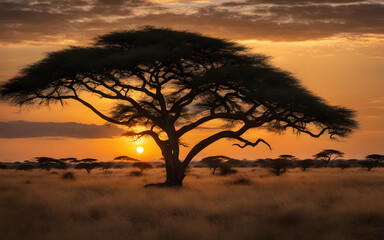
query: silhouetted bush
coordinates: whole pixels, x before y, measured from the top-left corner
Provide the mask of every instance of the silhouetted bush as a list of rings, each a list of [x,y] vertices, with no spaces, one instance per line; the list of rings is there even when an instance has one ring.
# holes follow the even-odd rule
[[[268,169],[269,167],[270,169],[269,171],[273,174],[277,176],[279,176],[286,173],[288,168],[291,167],[291,162],[288,160],[284,159],[280,159],[271,160],[269,163]]]
[[[0,170],[4,170],[7,169],[7,166],[2,164],[0,164]]]
[[[137,168],[142,172],[145,170],[151,169],[152,167],[152,165],[148,163],[144,162],[136,162],[134,163],[133,163],[132,167]]]
[[[341,169],[342,170],[344,170],[351,167],[348,163],[344,162],[339,162],[337,165],[337,167]]]
[[[144,174],[140,171],[131,171],[129,174],[129,176],[139,177],[143,175]]]
[[[361,161],[361,163],[360,163],[363,168],[367,168],[368,171],[371,171],[371,169],[376,167],[378,166],[378,162],[377,161],[369,160],[363,160],[365,161]]]
[[[234,169],[229,165],[228,164],[222,163],[219,168],[220,168],[220,175],[223,175],[236,174],[238,171]]]
[[[19,170],[30,171],[36,168],[34,167],[36,166],[29,164],[21,164],[15,168],[17,169],[15,170]]]
[[[75,169],[85,169],[89,175],[93,169],[100,167],[100,163],[96,162],[82,162],[78,164],[75,167]]]
[[[252,183],[252,181],[248,178],[244,177],[240,177],[234,180],[229,182],[229,184],[236,185],[251,185]]]
[[[62,176],[62,179],[75,180],[75,178],[74,173],[70,172],[66,172],[68,173],[64,173]]]
[[[304,159],[306,160],[297,161],[297,165],[303,170],[301,171],[306,171],[306,169],[311,167],[315,164],[314,163],[311,159]]]

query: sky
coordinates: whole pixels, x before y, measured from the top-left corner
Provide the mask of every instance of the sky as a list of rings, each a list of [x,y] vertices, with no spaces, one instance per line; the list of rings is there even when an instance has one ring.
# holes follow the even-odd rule
[[[379,0],[245,0],[240,1],[198,0],[194,1],[180,0],[163,1],[138,0],[19,0],[7,1],[1,0],[0,8],[0,83],[15,76],[20,69],[41,59],[49,52],[72,46],[88,45],[96,36],[113,31],[135,29],[148,25],[200,33],[204,35],[231,40],[248,47],[251,52],[261,53],[271,56],[274,65],[290,72],[301,81],[304,86],[333,105],[345,106],[356,111],[359,128],[349,138],[332,140],[325,136],[316,139],[303,135],[296,135],[289,132],[281,135],[260,130],[253,130],[244,135],[252,140],[262,137],[272,145],[272,151],[263,145],[241,149],[234,147],[232,141],[221,140],[200,153],[196,159],[212,155],[225,155],[240,159],[274,158],[282,154],[292,154],[302,159],[309,158],[323,149],[334,148],[346,153],[344,158],[360,158],[373,153],[384,154],[384,3]],[[126,155],[144,160],[155,160],[161,157],[159,150],[150,138],[135,142],[121,136],[121,130],[114,126],[108,125],[91,112],[75,102],[47,107],[16,107],[0,101],[0,161],[24,161],[38,156],[92,158],[108,161],[119,155]],[[187,135],[184,141],[192,145],[203,137],[214,133],[213,129],[208,128]],[[112,103],[103,99],[100,103],[102,108],[109,109]],[[143,155],[136,152],[138,145],[144,148]],[[183,148],[182,157],[189,150]]]

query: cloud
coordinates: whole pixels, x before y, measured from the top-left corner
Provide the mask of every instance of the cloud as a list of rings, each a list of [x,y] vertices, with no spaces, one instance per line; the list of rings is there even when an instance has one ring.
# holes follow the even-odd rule
[[[341,35],[357,36],[367,34],[384,34],[384,5],[381,1],[347,0],[262,0],[232,1],[206,1],[201,3],[194,1],[168,1],[98,0],[89,1],[81,0],[55,1],[26,0],[24,1],[9,1],[0,3],[0,43],[38,42],[37,43],[76,41],[82,43],[98,35],[112,31],[135,28],[145,25],[151,25],[159,27],[170,27],[181,30],[186,30],[208,34],[212,36],[241,40],[251,39],[277,41],[299,41],[321,39]],[[194,2],[188,6],[182,3]]]
[[[111,138],[120,136],[123,130],[115,126],[111,126],[90,124],[85,124],[70,122],[65,123],[49,122],[37,122],[15,121],[11,121],[7,122],[0,122],[0,138],[27,138],[50,137],[73,138]]]

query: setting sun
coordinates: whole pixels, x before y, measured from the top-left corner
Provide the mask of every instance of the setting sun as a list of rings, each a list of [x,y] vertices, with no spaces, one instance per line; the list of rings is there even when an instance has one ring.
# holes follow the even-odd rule
[[[138,147],[136,150],[139,154],[143,153],[144,149],[142,147]]]

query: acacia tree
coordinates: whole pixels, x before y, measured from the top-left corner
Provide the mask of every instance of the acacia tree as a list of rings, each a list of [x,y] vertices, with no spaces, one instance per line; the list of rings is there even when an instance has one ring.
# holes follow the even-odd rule
[[[217,168],[219,168],[224,163],[222,162],[230,160],[232,159],[226,156],[219,155],[217,156],[211,156],[203,158],[200,162],[207,165],[212,172],[213,176],[215,173]]]
[[[332,149],[326,149],[312,156],[316,159],[324,160],[322,161],[325,162],[326,166],[328,166],[330,161],[333,160],[334,160],[339,157],[343,157],[344,155],[344,153],[340,151]]]
[[[138,138],[149,135],[158,145],[165,160],[167,175],[164,185],[180,186],[185,176],[184,172],[193,158],[209,145],[219,140],[226,138],[239,141],[238,147],[255,146],[260,142],[267,143],[262,139],[246,139],[242,135],[249,130],[262,127],[275,132],[282,132],[290,128],[299,133],[304,133],[316,138],[324,134],[345,137],[357,126],[353,111],[341,107],[329,105],[306,89],[291,74],[272,66],[266,56],[259,54],[252,54],[245,48],[233,42],[204,36],[188,32],[148,27],[138,30],[115,32],[100,36],[90,46],[80,47],[73,47],[50,53],[42,60],[23,69],[19,74],[2,85],[0,91],[1,98],[18,105],[35,104],[46,105],[56,102],[64,103],[68,100],[78,101],[107,122],[123,126],[130,129],[124,135]],[[180,148],[185,134],[196,129],[202,124],[219,119],[226,124],[217,128],[217,132],[192,146],[184,158],[180,159]],[[96,95],[102,99],[115,100],[117,104],[110,113],[103,112],[92,99],[83,95],[87,92]]]

